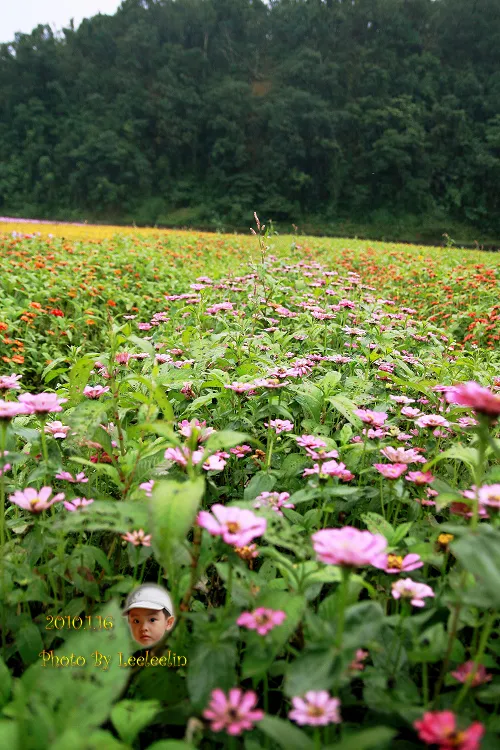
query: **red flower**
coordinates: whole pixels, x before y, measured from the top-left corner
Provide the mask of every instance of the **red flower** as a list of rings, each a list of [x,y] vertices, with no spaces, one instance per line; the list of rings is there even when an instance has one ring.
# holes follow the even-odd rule
[[[414,722],[414,727],[418,731],[420,739],[427,744],[438,745],[439,750],[479,750],[480,746],[480,740],[484,733],[484,726],[478,722],[473,723],[465,730],[461,731],[456,729],[456,717],[454,713],[450,711],[426,712],[423,716],[421,720]]]
[[[51,315],[58,317],[64,317],[64,314],[62,310],[56,308],[49,311]]]

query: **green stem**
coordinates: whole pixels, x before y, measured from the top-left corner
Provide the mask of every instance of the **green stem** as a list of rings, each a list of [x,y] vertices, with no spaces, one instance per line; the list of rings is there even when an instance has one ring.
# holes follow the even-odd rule
[[[319,727],[315,727],[314,734],[314,750],[321,750],[322,745],[321,742],[321,732]]]
[[[231,562],[229,562],[229,569],[226,590],[225,609],[228,610],[230,606],[232,585],[233,569]]]
[[[429,695],[428,672],[428,665],[425,661],[422,666],[422,681],[423,701],[425,709],[428,705],[429,701]]]
[[[339,594],[337,625],[337,630],[335,642],[336,648],[340,650],[342,643],[345,620],[345,613],[350,573],[351,573],[350,568],[344,567],[342,569],[342,580],[340,585]]]
[[[5,545],[5,496],[4,473],[5,458],[4,454],[5,450],[7,426],[6,420],[0,420],[0,464],[1,468],[0,483],[0,574],[1,630],[1,640],[3,661],[6,661],[5,641],[6,629],[5,610],[4,581]]]
[[[463,685],[462,689],[457,697],[453,706],[453,710],[457,711],[467,694],[475,677],[487,646],[489,637],[493,628],[494,623],[497,617],[497,612],[492,612],[487,618],[481,634],[478,650],[474,659],[474,666]]]

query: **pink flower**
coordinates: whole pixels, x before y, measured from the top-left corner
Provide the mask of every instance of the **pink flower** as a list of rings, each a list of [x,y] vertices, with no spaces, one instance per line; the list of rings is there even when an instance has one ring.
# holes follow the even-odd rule
[[[417,408],[406,406],[401,409],[401,415],[409,418],[413,418],[418,417],[421,413],[421,411]]]
[[[418,732],[419,739],[428,744],[438,745],[438,750],[479,750],[480,742],[485,730],[483,725],[478,722],[473,723],[465,730],[461,731],[457,730],[455,713],[448,711],[437,711],[435,712],[426,712],[420,720],[414,722],[413,726]]]
[[[102,395],[110,390],[110,386],[103,387],[99,385],[92,386],[86,385],[82,393],[89,398],[94,399],[98,399]]]
[[[65,499],[65,493],[59,493],[50,498],[52,491],[51,486],[44,486],[39,491],[34,488],[29,487],[22,491],[17,491],[12,495],[9,496],[9,500],[24,509],[37,513],[41,512],[52,506],[55,503]]]
[[[373,465],[376,470],[383,476],[388,479],[396,479],[400,477],[407,469],[407,465],[403,463],[387,464],[377,464],[379,463]]]
[[[473,408],[477,412],[496,418],[500,413],[500,395],[494,394],[487,388],[474,381],[469,381],[448,388],[445,393],[445,397],[448,403],[452,403]]]
[[[448,427],[450,423],[443,417],[439,415],[424,415],[416,420],[416,424],[420,427]]]
[[[364,669],[364,665],[363,663],[369,655],[370,652],[359,649],[356,652],[355,657],[347,669],[352,672],[363,671]]]
[[[20,395],[18,400],[26,406],[29,411],[27,413],[45,414],[52,412],[59,412],[63,410],[61,404],[65,403],[68,399],[59,398],[55,393],[45,393],[31,394],[26,393]]]
[[[191,436],[193,432],[193,428],[196,428],[198,432],[198,441],[202,442],[208,439],[210,435],[216,432],[214,428],[206,426],[206,419],[202,423],[196,418],[190,422],[185,419],[178,423],[179,431],[180,434],[187,438]]]
[[[355,477],[350,471],[346,469],[345,464],[337,462],[334,460],[323,463],[321,466],[316,463],[311,469],[304,469],[303,476],[318,474],[320,478],[326,478],[336,476],[345,482],[350,480]]]
[[[423,607],[426,603],[422,600],[427,597],[434,597],[434,592],[428,585],[416,582],[409,578],[404,579],[400,579],[392,584],[392,594],[393,598],[398,599],[402,597],[411,599],[411,604],[416,607]]]
[[[63,425],[60,421],[54,421],[48,422],[44,425],[44,432],[51,435],[55,438],[66,438],[68,432],[71,428],[68,426]]]
[[[252,729],[254,724],[264,718],[264,712],[260,710],[254,710],[258,700],[256,693],[252,691],[244,691],[238,687],[230,689],[227,697],[221,689],[217,688],[211,692],[211,700],[208,706],[203,712],[203,717],[211,721],[211,730],[217,732],[224,729],[228,734],[233,736],[240,735],[243,731]]]
[[[455,671],[451,673],[455,679],[462,683],[468,682],[473,672],[475,673],[471,683],[470,682],[471,687],[476,687],[492,680],[492,675],[488,674],[484,666],[479,664],[477,667],[474,661],[470,660],[458,667]]]
[[[30,414],[31,412],[25,404],[10,401],[6,401],[0,400],[0,420],[10,420],[19,415],[24,414]]]
[[[11,374],[11,375],[0,376],[0,390],[10,390],[8,389],[16,390],[20,390],[21,386],[18,381],[22,378],[22,375]]]
[[[226,384],[224,387],[232,390],[237,393],[243,393],[254,389],[255,385],[251,383],[245,383],[235,382],[231,384]]]
[[[313,448],[306,446],[305,450],[309,457],[317,461],[324,461],[328,458],[338,458],[339,455],[337,450],[333,449],[329,451],[325,451],[324,448]]]
[[[361,409],[357,409],[353,412],[365,423],[370,424],[376,427],[382,427],[386,420],[387,420],[388,414],[384,412],[379,412],[368,410]]]
[[[339,713],[340,701],[338,698],[332,698],[327,691],[308,691],[303,698],[297,697],[292,697],[293,710],[287,715],[290,719],[301,725],[323,726],[332,723],[341,723],[341,718]]]
[[[404,557],[394,554],[390,554],[382,556],[375,567],[382,569],[387,573],[404,573],[423,567],[424,564],[418,554],[412,553],[413,554],[408,554]]]
[[[417,450],[412,448],[408,449],[401,447],[395,448],[387,445],[385,448],[381,449],[380,453],[390,461],[396,463],[403,463],[408,464],[417,462],[418,463],[426,463],[426,459],[419,454]]]
[[[491,485],[483,485],[479,490],[479,505],[493,507],[500,511],[500,484],[495,484]],[[470,495],[464,492],[464,496],[470,497]]]
[[[260,607],[251,612],[245,612],[241,614],[237,620],[237,625],[256,630],[259,635],[265,635],[276,626],[280,626],[286,618],[286,613],[280,610],[276,610]]]
[[[151,535],[146,535],[143,529],[140,529],[135,531],[129,532],[121,536],[121,538],[137,547],[141,545],[147,547],[151,546]]]
[[[54,478],[67,481],[71,483],[85,483],[89,481],[83,472],[78,473],[74,478],[69,472],[63,471],[58,474],[56,474]]]
[[[414,399],[409,398],[403,395],[391,395],[388,397],[396,403],[400,404],[404,404],[406,405],[414,402]]]
[[[425,472],[417,471],[412,471],[407,474],[405,478],[407,480],[413,482],[418,485],[422,485],[427,484],[432,482],[435,478],[430,471]]]
[[[243,547],[247,545],[255,538],[264,534],[267,526],[266,519],[258,517],[249,510],[233,506],[229,507],[214,503],[211,508],[211,512],[203,511],[198,512],[197,524],[213,535],[221,535],[225,542],[236,547]]]
[[[229,457],[229,454],[222,452],[218,452],[211,456],[204,462],[203,467],[204,471],[220,471],[225,468],[226,463],[225,459]]]
[[[69,511],[75,511],[93,503],[94,501],[93,499],[89,499],[77,497],[70,501],[64,501],[63,506]]]
[[[313,534],[311,538],[318,560],[327,564],[339,565],[349,567],[361,567],[374,564],[377,559],[385,550],[387,546],[387,540],[382,535],[374,534],[368,531],[362,531],[348,526],[341,529],[323,529]]]
[[[279,515],[283,517],[283,513],[279,510],[281,507],[290,508],[295,508],[294,504],[286,502],[289,498],[290,494],[286,492],[279,493],[277,492],[262,492],[255,500],[253,507],[258,510],[263,505],[269,507]]]
[[[457,422],[460,427],[465,428],[478,425],[478,421],[475,419],[471,417],[462,417],[457,420]]]
[[[120,364],[125,364],[126,366],[131,356],[130,353],[126,352],[120,352],[115,355],[115,361]]]
[[[309,435],[304,435],[295,438],[298,445],[302,447],[311,449],[322,448],[326,447],[326,442],[322,439],[315,436]]]
[[[152,492],[155,482],[154,480],[150,480],[148,481],[140,484],[138,488],[143,489],[147,497],[151,497],[152,496]]]
[[[267,428],[269,426],[274,429],[278,436],[281,432],[288,432],[293,431],[294,425],[291,421],[287,420],[275,419],[277,420],[272,420],[268,423],[264,423]]]
[[[251,453],[252,451],[251,447],[245,444],[245,445],[236,446],[236,447],[230,449],[230,453],[234,454],[237,458],[243,458],[246,454],[250,452]]]

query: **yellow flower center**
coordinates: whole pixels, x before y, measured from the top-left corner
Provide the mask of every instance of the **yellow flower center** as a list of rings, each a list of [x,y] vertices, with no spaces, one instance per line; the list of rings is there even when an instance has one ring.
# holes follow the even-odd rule
[[[235,533],[239,531],[240,529],[239,524],[236,522],[228,522],[227,525],[227,530],[231,533]]]
[[[396,568],[400,570],[402,569],[403,560],[402,556],[398,556],[393,554],[389,554],[388,556],[387,567],[390,568]]]

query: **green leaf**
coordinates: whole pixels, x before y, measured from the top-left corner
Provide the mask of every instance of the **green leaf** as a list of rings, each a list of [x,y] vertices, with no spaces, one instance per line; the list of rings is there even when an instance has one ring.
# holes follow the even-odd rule
[[[357,409],[357,405],[353,401],[342,395],[328,397],[327,401],[339,412],[343,415],[345,419],[358,429],[361,423],[360,419],[353,413]]]
[[[488,593],[491,598],[490,605],[496,608],[500,607],[500,532],[482,524],[476,531],[469,530],[459,539],[453,541],[450,545],[450,549],[466,570],[474,575],[478,583],[484,591]]]
[[[25,665],[31,664],[37,659],[38,655],[43,649],[43,643],[40,631],[34,623],[29,622],[23,624],[18,631],[16,635],[16,642],[17,648]]]
[[[155,361],[155,351],[154,347],[150,342],[143,338],[134,335],[130,335],[126,339],[137,346],[141,351],[146,352],[150,355],[153,361]]]
[[[285,694],[290,697],[299,695],[303,695],[310,690],[328,690],[331,688],[332,676],[332,669],[335,657],[332,649],[323,649],[316,651],[304,652],[288,665],[285,678],[284,689]]]
[[[0,746],[9,750],[21,750],[19,744],[19,731],[17,723],[13,721],[5,720],[0,719]]]
[[[105,463],[94,463],[86,459],[70,456],[69,460],[84,466],[88,466],[94,469],[99,473],[108,476],[119,487],[121,487],[121,481],[117,469],[113,465]]]
[[[212,690],[219,687],[224,691],[231,689],[237,682],[235,665],[237,656],[235,644],[220,641],[216,643],[200,643],[195,649],[193,655],[189,657],[189,667],[187,677],[188,689],[194,711],[198,712],[204,709],[209,703]]]
[[[245,442],[251,442],[256,443],[255,439],[246,433],[228,430],[224,430],[211,435],[204,444],[205,451],[209,454],[215,453],[216,451],[229,449]]]
[[[171,423],[175,420],[175,416],[172,405],[168,398],[160,386],[157,386],[152,389],[153,398],[154,397],[163,414],[163,418]]]
[[[257,724],[258,728],[285,750],[314,750],[314,743],[306,733],[290,722],[275,716],[265,715],[263,719]]]
[[[155,700],[149,701],[123,700],[114,706],[111,712],[111,720],[121,739],[128,744],[132,745],[139,734],[153,719],[160,709],[160,702]]]
[[[196,750],[196,747],[190,743],[180,740],[161,740],[153,743],[152,745],[148,746],[147,750]]]
[[[456,445],[439,454],[422,468],[423,471],[428,471],[433,466],[443,460],[455,459],[465,463],[468,468],[473,471],[479,460],[479,455],[477,450],[469,447],[465,447],[461,445]]]
[[[390,546],[395,547],[406,537],[410,530],[414,522],[406,522],[399,525],[394,532],[393,536],[389,540]]]
[[[84,399],[83,392],[85,385],[87,385],[90,373],[94,366],[95,359],[92,357],[84,356],[75,363],[71,368],[69,372],[69,392],[70,398],[68,403],[68,407],[77,404]]]
[[[384,750],[384,746],[391,741],[399,730],[383,726],[362,730],[346,737],[338,743],[326,746],[323,750]]]
[[[0,708],[6,704],[9,698],[11,693],[12,683],[12,678],[10,672],[2,658],[0,658]]]
[[[361,514],[361,518],[366,525],[369,531],[374,534],[380,534],[386,537],[389,542],[394,535],[394,530],[390,523],[384,519],[381,515],[372,512],[369,512]]]
[[[271,491],[274,487],[277,481],[275,476],[268,474],[264,471],[260,471],[253,476],[244,491],[244,500],[249,501],[253,500],[264,491]]]
[[[180,482],[169,480],[156,482],[149,502],[150,520],[150,528],[154,530],[152,544],[156,557],[170,573],[177,553],[177,549],[195,522],[198,510],[205,491],[205,480],[203,476],[190,481]]]

